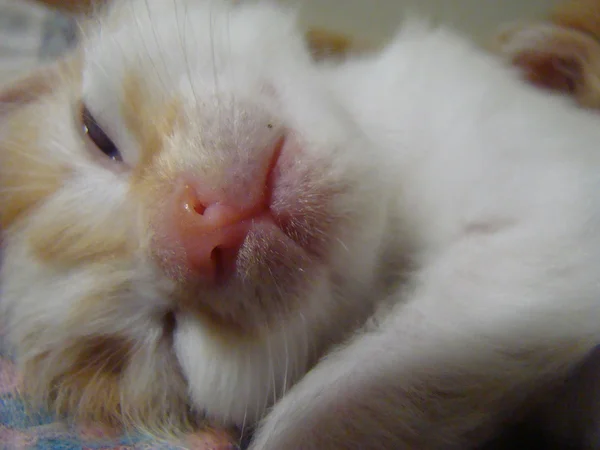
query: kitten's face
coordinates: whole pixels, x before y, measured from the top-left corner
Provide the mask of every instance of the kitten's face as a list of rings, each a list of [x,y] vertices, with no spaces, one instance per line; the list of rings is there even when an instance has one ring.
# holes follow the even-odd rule
[[[107,18],[90,33],[79,56],[68,62],[52,92],[9,116],[3,123],[0,168],[0,208],[5,237],[5,263],[2,274],[2,301],[11,339],[27,373],[37,374],[31,388],[60,409],[99,419],[185,417],[188,388],[170,344],[177,317],[192,316],[219,338],[232,343],[258,339],[300,315],[308,317],[335,311],[334,291],[342,295],[356,295],[371,283],[385,220],[385,202],[367,147],[322,84],[290,19],[267,6],[236,6],[199,0],[169,2],[136,0],[116,5]]]

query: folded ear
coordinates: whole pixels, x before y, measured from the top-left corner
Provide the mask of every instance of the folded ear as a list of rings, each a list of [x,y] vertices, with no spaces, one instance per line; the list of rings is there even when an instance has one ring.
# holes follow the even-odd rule
[[[540,87],[571,94],[582,106],[600,109],[600,43],[591,34],[568,27],[546,22],[510,26],[501,31],[496,37],[493,44],[494,49],[522,70],[527,80]]]

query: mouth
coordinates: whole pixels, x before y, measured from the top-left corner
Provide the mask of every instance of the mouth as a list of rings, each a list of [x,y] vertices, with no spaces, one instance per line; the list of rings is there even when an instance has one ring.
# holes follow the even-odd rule
[[[321,265],[326,259],[331,227],[334,221],[331,214],[331,201],[335,191],[324,188],[324,184],[319,182],[322,166],[309,157],[299,136],[292,131],[286,130],[274,141],[272,155],[264,173],[262,206],[241,224],[247,231],[246,237],[240,249],[232,252],[228,249],[216,249],[212,255],[217,274],[217,283],[213,286],[220,291],[242,284],[264,282],[266,277],[272,277],[275,284],[291,282],[302,273],[310,272],[312,267]]]
[[[267,170],[267,174],[265,184],[265,200],[270,212],[273,202],[273,190],[277,181],[277,179],[280,174],[278,167],[282,152],[288,141],[288,134],[284,133],[277,141],[274,149],[273,156]]]
[[[269,224],[274,227],[290,241],[293,245],[297,246],[311,258],[322,256],[322,242],[324,234],[323,226],[329,222],[328,212],[329,194],[317,186],[314,181],[316,169],[303,161],[304,153],[303,148],[297,136],[292,132],[287,132],[278,139],[267,174],[265,184],[265,201],[267,207],[263,216],[258,218],[262,225]]]

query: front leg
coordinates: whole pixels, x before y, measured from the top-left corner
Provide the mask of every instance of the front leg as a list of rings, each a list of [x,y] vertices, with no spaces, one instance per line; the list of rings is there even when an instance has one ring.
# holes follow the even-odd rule
[[[362,333],[323,360],[275,406],[259,429],[250,450],[416,449],[420,450],[473,448],[488,438],[496,425],[531,394],[565,375],[597,343],[600,314],[598,290],[589,261],[563,261],[564,266],[555,271],[557,259],[551,260],[553,271],[538,258],[528,256],[525,242],[511,248],[503,244],[486,247],[473,239],[470,243],[458,245],[420,273],[413,289],[405,293],[406,301],[396,306],[376,331]]]

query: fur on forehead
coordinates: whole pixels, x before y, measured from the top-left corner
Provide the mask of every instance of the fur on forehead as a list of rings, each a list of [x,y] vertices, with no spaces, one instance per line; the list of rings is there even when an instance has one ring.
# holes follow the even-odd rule
[[[106,131],[134,165],[143,158],[136,131],[130,129],[129,99],[132,76],[141,84],[134,89],[142,99],[137,105],[145,110],[147,118],[161,120],[163,108],[172,109],[173,104],[178,104],[178,116],[188,114],[196,117],[199,108],[205,109],[216,105],[203,105],[201,100],[211,97],[220,101],[224,98],[253,100],[265,90],[278,90],[273,84],[285,85],[290,77],[298,77],[300,72],[289,67],[310,67],[310,57],[304,37],[297,27],[294,12],[270,2],[250,2],[242,4],[221,0],[179,0],[172,2],[150,0],[114,1],[105,17],[90,30],[84,42],[83,100]]]
[[[308,59],[302,34],[297,28],[294,12],[268,2],[236,4],[222,0],[178,0],[173,2],[134,0],[115,2],[106,18],[90,33],[84,46],[87,61],[84,73],[84,94],[102,107],[102,93],[111,90],[118,91],[129,69],[134,67],[154,89],[154,95],[170,95],[169,90],[182,90],[189,94],[194,90],[209,92],[233,85],[252,83],[267,71],[272,74],[291,60]],[[98,38],[108,35],[109,39]]]

